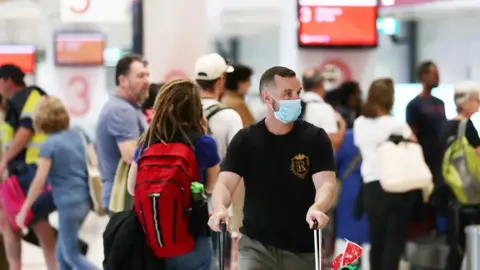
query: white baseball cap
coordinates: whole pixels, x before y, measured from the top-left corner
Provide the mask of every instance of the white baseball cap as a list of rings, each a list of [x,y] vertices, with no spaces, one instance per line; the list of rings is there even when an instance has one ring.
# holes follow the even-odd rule
[[[212,53],[200,57],[195,64],[195,78],[198,80],[214,80],[220,77],[225,73],[230,73],[234,71],[233,67],[228,65],[226,61],[223,57],[216,53]]]

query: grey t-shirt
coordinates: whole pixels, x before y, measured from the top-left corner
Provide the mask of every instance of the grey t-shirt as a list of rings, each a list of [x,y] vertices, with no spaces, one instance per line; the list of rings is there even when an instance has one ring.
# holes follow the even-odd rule
[[[118,96],[112,96],[102,109],[97,126],[96,133],[96,148],[98,156],[100,173],[103,181],[102,199],[102,203],[105,208],[108,208],[115,174],[118,163],[121,158],[121,154],[117,144],[119,143],[131,140],[138,140],[141,135],[147,127],[147,123],[140,107]]]
[[[84,202],[89,200],[89,194],[85,150],[81,136],[80,130],[76,129],[68,129],[63,131],[51,134],[48,137],[41,146],[39,156],[45,158],[51,159],[52,163],[48,177],[48,181],[51,185],[53,198],[55,205],[59,208]],[[88,143],[89,141],[88,137],[85,136]]]

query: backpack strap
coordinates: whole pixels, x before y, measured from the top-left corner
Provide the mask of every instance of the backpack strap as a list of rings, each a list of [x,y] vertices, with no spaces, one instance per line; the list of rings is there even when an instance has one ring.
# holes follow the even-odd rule
[[[342,175],[340,179],[341,180],[343,181],[351,175],[359,163],[361,162],[362,158],[360,151],[359,151],[352,161],[350,163],[346,170]]]
[[[227,109],[229,109],[229,107],[227,107],[219,103],[215,104],[214,104],[208,107],[204,110],[205,114],[205,119],[206,117],[207,121],[216,114],[221,111]]]
[[[464,119],[460,121],[459,126],[457,132],[457,139],[459,139],[463,138],[466,134],[467,122],[468,124],[469,119]]]

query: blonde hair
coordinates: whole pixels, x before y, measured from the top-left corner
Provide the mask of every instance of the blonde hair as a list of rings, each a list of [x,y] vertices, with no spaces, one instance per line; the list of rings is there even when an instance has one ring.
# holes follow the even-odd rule
[[[67,129],[69,128],[70,120],[68,112],[62,101],[58,98],[49,96],[45,96],[40,98],[35,108],[34,113],[33,125],[35,130],[42,133],[49,134]]]

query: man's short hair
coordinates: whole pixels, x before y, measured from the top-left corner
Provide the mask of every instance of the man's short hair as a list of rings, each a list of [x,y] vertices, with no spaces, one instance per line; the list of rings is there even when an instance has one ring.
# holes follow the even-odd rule
[[[427,61],[422,62],[418,65],[417,72],[417,76],[419,81],[421,81],[423,76],[426,74],[428,74],[430,71],[430,67],[436,65],[432,62],[434,61]]]
[[[269,84],[274,83],[275,76],[279,76],[283,78],[287,78],[296,77],[296,73],[292,70],[286,67],[280,66],[275,66],[265,71],[262,75],[260,79],[259,87],[261,93]]]
[[[7,79],[11,79],[15,85],[21,86],[25,87],[25,81],[24,83],[25,73],[18,66],[11,64],[7,64],[0,66],[0,78],[7,80]]]
[[[216,78],[218,79],[210,80],[199,80],[197,79],[196,81],[198,85],[203,90],[209,91],[213,91],[214,88],[216,83],[218,82],[220,78]]]
[[[305,91],[311,91],[323,86],[324,78],[321,71],[315,69],[315,70],[308,72],[303,73],[302,80],[302,85]]]
[[[135,62],[139,62],[145,65],[149,64],[148,63],[142,56],[135,54],[128,54],[124,56],[117,62],[115,76],[115,82],[118,87],[119,83],[119,77],[123,75],[124,76],[126,76],[130,71],[131,64]]]
[[[226,76],[225,88],[229,90],[236,91],[238,90],[238,83],[248,81],[251,77],[253,73],[252,69],[249,67],[244,65],[238,64],[235,65],[233,65],[234,71],[230,73],[227,73]]]

